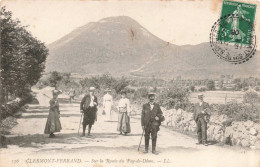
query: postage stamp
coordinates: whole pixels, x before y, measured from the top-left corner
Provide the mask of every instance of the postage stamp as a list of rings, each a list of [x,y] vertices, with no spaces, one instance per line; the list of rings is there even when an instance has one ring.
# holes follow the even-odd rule
[[[210,35],[210,44],[213,51],[217,56],[224,60],[232,63],[233,64],[240,64],[245,62],[249,60],[254,54],[256,50],[256,38],[254,28],[254,24],[256,9],[256,4],[250,4],[232,1],[223,1],[222,8],[221,17],[216,21],[212,27]]]
[[[247,45],[247,46],[251,44],[251,41],[253,33],[253,28],[255,17],[256,9],[256,5],[254,4],[250,4],[238,2],[230,1],[223,1],[223,3],[221,15],[222,18],[220,22],[221,26],[219,26],[219,30],[218,40],[221,41],[226,42],[237,43]]]

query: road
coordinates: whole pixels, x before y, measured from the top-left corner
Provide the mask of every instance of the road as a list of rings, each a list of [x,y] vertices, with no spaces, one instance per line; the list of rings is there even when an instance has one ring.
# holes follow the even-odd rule
[[[0,166],[31,166],[45,166],[68,166],[72,167],[87,166],[93,166],[97,167],[106,166],[171,166],[169,167],[189,166],[208,167],[255,166],[259,165],[259,159],[257,155],[260,152],[228,147],[223,147],[216,145],[204,146],[200,145],[196,145],[196,139],[191,137],[171,130],[163,127],[162,126],[158,134],[158,147],[159,155],[147,154],[143,154],[144,146],[142,145],[140,153],[137,149],[142,132],[139,119],[131,118],[131,125],[132,132],[127,136],[120,136],[116,130],[117,124],[117,114],[114,112],[112,121],[108,122],[104,121],[104,116],[101,115],[101,109],[98,113],[98,120],[93,126],[91,138],[83,137],[79,137],[77,133],[80,119],[79,106],[79,102],[69,104],[62,99],[60,104],[62,129],[61,133],[57,133],[55,138],[48,138],[48,135],[43,134],[44,129],[48,113],[48,107],[36,105],[30,105],[26,113],[23,113],[22,117],[18,119],[18,125],[13,128],[10,135],[8,135],[9,144],[7,149],[1,149],[0,155]]]

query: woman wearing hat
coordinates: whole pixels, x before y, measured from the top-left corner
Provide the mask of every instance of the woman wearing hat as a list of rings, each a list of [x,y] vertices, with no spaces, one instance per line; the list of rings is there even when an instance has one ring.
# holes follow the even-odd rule
[[[46,124],[44,132],[45,134],[49,134],[50,139],[51,138],[55,137],[54,132],[60,132],[61,128],[60,118],[60,114],[58,98],[57,98],[60,92],[57,90],[53,90],[53,97],[49,102],[50,106],[49,113]]]
[[[119,112],[118,117],[118,125],[117,129],[120,133],[121,136],[124,133],[126,135],[131,132],[130,123],[130,119],[128,114],[130,111],[130,103],[129,99],[126,98],[126,93],[125,91],[121,91],[121,99],[119,100],[118,107],[117,107]]]
[[[110,94],[111,90],[108,88],[106,89],[105,90],[106,94],[104,95],[103,100],[103,105],[104,111],[106,115],[106,120],[109,121],[111,120],[111,110],[113,103],[113,98]]]

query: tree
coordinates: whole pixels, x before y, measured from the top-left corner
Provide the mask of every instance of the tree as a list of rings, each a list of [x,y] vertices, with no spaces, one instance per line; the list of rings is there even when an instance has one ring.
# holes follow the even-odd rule
[[[52,71],[54,72],[51,72],[51,74],[49,78],[50,87],[51,86],[56,88],[57,86],[57,84],[60,80],[61,82],[62,77],[60,73],[56,71]]]
[[[219,79],[218,86],[221,90],[223,87],[223,82],[225,82],[221,79],[220,81]]]
[[[123,77],[118,81],[117,82],[114,87],[114,88],[116,92],[116,93],[120,93],[120,91],[124,90],[129,84],[128,80],[124,77]]]
[[[215,82],[212,80],[208,80],[206,85],[208,90],[215,90]]]
[[[12,13],[4,8],[6,7],[2,7],[0,12],[1,20],[0,19],[1,24],[0,28],[1,34],[1,67],[1,86],[3,90],[1,90],[1,97],[4,97],[4,101],[8,100],[8,93],[18,97],[24,94],[29,91],[31,86],[37,83],[45,67],[45,61],[48,54],[48,50],[43,43],[38,40],[31,35],[26,29],[26,27],[20,25],[20,21],[12,19]]]
[[[196,86],[192,85],[191,84],[190,89],[193,93],[195,91],[195,87]]]

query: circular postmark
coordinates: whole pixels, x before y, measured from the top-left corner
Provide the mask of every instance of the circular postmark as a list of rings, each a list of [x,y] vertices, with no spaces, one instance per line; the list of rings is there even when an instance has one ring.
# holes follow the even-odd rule
[[[254,24],[248,20],[242,17],[232,14],[224,16],[217,20],[212,27],[210,35],[210,45],[214,53],[220,58],[224,60],[233,64],[240,64],[245,62],[249,60],[255,54],[256,48],[256,36],[254,32]]]

